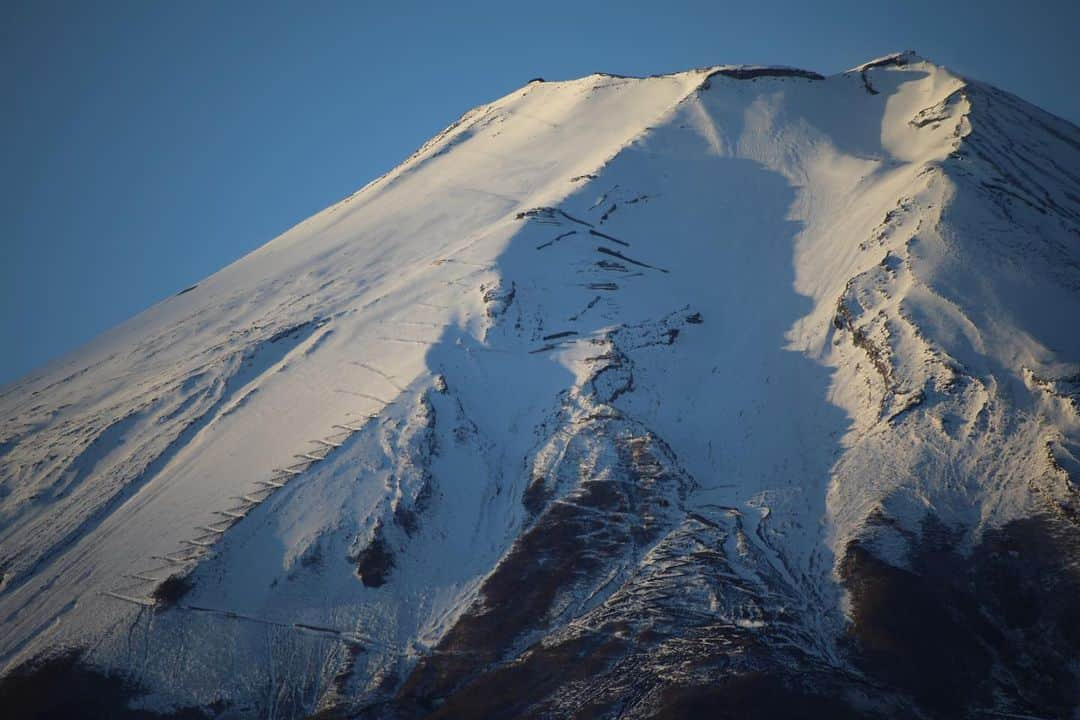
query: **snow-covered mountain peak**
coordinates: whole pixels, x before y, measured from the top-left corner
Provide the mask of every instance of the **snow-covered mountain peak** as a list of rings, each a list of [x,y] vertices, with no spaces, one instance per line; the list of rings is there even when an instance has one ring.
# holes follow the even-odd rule
[[[120,671],[143,688],[142,707],[297,718],[318,711],[364,717],[523,715],[648,717],[705,702],[789,702],[830,714],[955,716],[960,706],[1052,715],[1075,697],[1076,677],[1062,670],[1049,688],[1029,668],[1066,667],[1078,580],[1067,566],[1075,552],[1080,438],[1080,245],[1080,130],[1011,96],[903,52],[827,77],[795,68],[727,65],[641,78],[596,74],[572,81],[534,82],[464,115],[390,172],[193,287],[155,306],[67,358],[4,389],[0,404],[0,656],[7,672],[26,667],[62,647],[80,650],[79,672]],[[946,637],[953,654],[925,649]]]

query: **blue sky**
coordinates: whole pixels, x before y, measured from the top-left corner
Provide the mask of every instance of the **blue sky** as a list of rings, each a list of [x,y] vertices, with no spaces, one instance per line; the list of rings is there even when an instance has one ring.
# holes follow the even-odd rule
[[[869,2],[531,2],[201,2],[19,2],[5,2],[0,30],[0,72],[6,99],[0,108],[2,252],[0,270],[0,385],[17,378],[241,256],[389,169],[467,109],[500,96],[536,76],[562,80],[596,71],[645,75],[719,63],[789,64],[830,74],[888,52],[911,48],[932,60],[1002,87],[1080,124],[1077,39],[1080,5],[1076,0],[1037,2]]]

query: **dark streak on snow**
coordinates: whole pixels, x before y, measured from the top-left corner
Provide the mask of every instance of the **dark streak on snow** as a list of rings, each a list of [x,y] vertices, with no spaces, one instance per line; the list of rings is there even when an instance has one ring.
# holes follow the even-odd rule
[[[572,230],[565,233],[559,235],[553,239],[549,241],[537,246],[536,250],[540,250],[550,246],[559,241],[569,236],[576,234],[577,232],[576,230]]]
[[[594,236],[602,238],[616,243],[625,247],[629,247],[630,245],[628,242],[615,238],[610,235],[597,231],[594,229],[590,229],[589,233]]]
[[[657,270],[664,273],[669,273],[669,271],[665,269],[632,259],[616,251],[601,246],[596,248],[598,252],[612,256],[634,265],[651,269]]]

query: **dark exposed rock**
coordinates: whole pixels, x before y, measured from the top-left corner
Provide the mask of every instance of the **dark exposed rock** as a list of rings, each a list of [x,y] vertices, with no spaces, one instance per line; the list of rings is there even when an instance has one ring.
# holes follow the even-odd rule
[[[193,581],[185,575],[176,574],[169,577],[159,584],[151,594],[159,609],[166,609],[175,605],[194,587]]]
[[[879,91],[874,88],[869,79],[867,75],[865,70],[860,73],[860,75],[864,88],[868,94],[872,95],[876,95],[880,94]]]
[[[144,689],[129,677],[107,673],[83,661],[83,651],[75,650],[23,664],[0,679],[0,709],[5,720],[157,720],[203,720],[216,716],[226,708],[218,703],[207,708],[187,707],[164,713],[128,707],[131,702],[145,694]]]
[[[385,584],[394,565],[393,553],[387,544],[380,525],[376,530],[372,541],[362,550],[358,554],[356,560],[357,573],[364,585],[368,587],[380,587]]]
[[[398,693],[398,704],[409,714],[423,715],[438,708],[437,717],[516,717],[527,706],[567,679],[551,672],[551,665],[564,665],[573,658],[571,673],[583,680],[598,672],[608,655],[620,655],[625,642],[617,637],[585,638],[552,649],[534,648],[523,655],[523,661],[488,673],[485,668],[504,659],[529,634],[554,622],[558,609],[580,589],[604,585],[600,576],[606,566],[619,556],[638,557],[669,525],[669,496],[683,488],[688,479],[673,473],[670,451],[653,436],[632,430],[624,421],[600,418],[592,422],[590,435],[610,438],[614,452],[609,470],[585,477],[564,501],[553,501],[541,479],[534,479],[526,504],[532,509],[547,506],[481,587],[479,600],[445,636],[434,653],[422,659]]]
[[[516,294],[516,286],[512,281],[507,288],[504,284],[495,284],[491,286],[481,285],[482,299],[486,306],[486,313],[488,317],[494,319],[500,317],[509,309],[513,302]]]
[[[523,505],[530,514],[534,516],[540,513],[551,497],[551,493],[546,486],[544,476],[536,476],[526,488],[523,494],[522,501]]]
[[[1080,534],[1075,526],[1056,518],[1038,517],[1014,521],[1002,528],[988,531],[968,556],[960,551],[959,538],[931,515],[923,523],[922,539],[910,546],[910,570],[888,564],[859,544],[850,545],[841,564],[841,576],[852,597],[851,654],[856,664],[874,678],[910,695],[917,707],[931,717],[963,717],[974,708],[987,708],[1039,717],[1068,717],[1080,703],[1080,673],[1074,660],[1080,656],[1080,579],[1074,561],[1080,554]]]
[[[419,530],[419,518],[417,513],[412,509],[407,507],[403,504],[398,504],[394,511],[394,520],[395,524],[402,528],[408,536],[413,536]]]
[[[790,77],[814,80],[825,80],[824,76],[814,72],[795,68],[773,67],[754,67],[741,67],[723,68],[715,71],[707,77],[703,88],[707,89],[709,81],[716,76],[721,76],[741,80],[750,80],[765,77]]]
[[[805,689],[805,685],[796,683],[779,673],[771,674],[755,672],[723,679],[711,686],[669,687],[663,693],[660,710],[654,717],[658,720],[674,720],[688,718],[709,718],[718,720],[815,720],[826,718],[833,720],[857,720],[867,718],[868,714],[857,709],[840,697],[815,694]]]

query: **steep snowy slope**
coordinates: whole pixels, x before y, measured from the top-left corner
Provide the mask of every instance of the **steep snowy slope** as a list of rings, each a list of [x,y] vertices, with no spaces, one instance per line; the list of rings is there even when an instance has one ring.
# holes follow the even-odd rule
[[[1013,97],[904,53],[827,78],[793,68],[719,67],[643,79],[596,75],[570,82],[536,82],[466,115],[393,171],[206,280],[140,315],[64,361],[5,389],[0,402],[0,656],[11,678],[39,678],[60,667],[126,679],[123,701],[158,713],[187,710],[231,717],[422,716],[678,717],[722,709],[736,716],[1068,715],[1080,700],[1077,478],[1080,462],[1080,130]],[[80,662],[41,662],[73,650]]]

